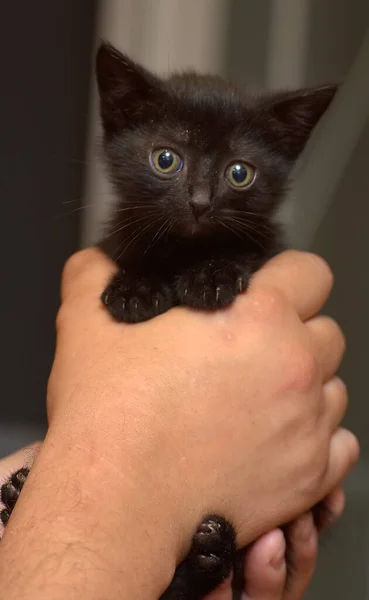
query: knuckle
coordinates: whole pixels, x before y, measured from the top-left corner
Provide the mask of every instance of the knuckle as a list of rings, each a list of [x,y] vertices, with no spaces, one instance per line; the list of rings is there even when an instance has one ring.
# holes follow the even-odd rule
[[[325,259],[318,255],[308,252],[304,252],[306,258],[312,262],[318,269],[322,274],[327,281],[330,287],[332,287],[334,280],[334,276],[331,268]]]
[[[337,321],[332,318],[325,315],[320,317],[323,321],[324,326],[327,333],[331,339],[334,339],[335,346],[342,352],[345,352],[346,348],[346,339],[343,331]]]
[[[322,487],[325,480],[326,468],[319,467],[316,460],[316,465],[315,469],[311,468],[305,475],[302,485],[302,490],[305,497],[314,498],[319,495],[319,491]]]
[[[310,446],[310,451],[306,452],[305,458],[306,460],[303,479],[301,484],[301,488],[305,495],[313,498],[321,488],[326,478],[328,463],[328,454],[326,450],[326,444],[317,441],[316,437],[312,435]]]
[[[288,267],[298,270],[299,272],[304,263],[309,262],[317,269],[319,270],[324,279],[326,279],[328,284],[332,285],[334,278],[333,273],[329,265],[324,258],[312,252],[296,250],[292,249],[288,249],[279,255],[279,257],[283,256],[284,260],[288,262]]]
[[[320,370],[318,361],[312,352],[300,348],[296,349],[291,349],[289,362],[286,373],[287,373],[288,386],[290,389],[297,390],[301,392],[306,392],[310,391],[317,381],[320,374]]]
[[[257,318],[258,322],[262,322],[269,323],[277,318],[281,313],[285,305],[286,301],[281,291],[275,287],[271,286],[265,286],[255,291],[253,297],[253,318]]]
[[[74,254],[69,257],[66,262],[63,269],[62,276],[63,281],[73,279],[79,275],[83,270],[86,264],[88,255],[88,250],[82,250]]]

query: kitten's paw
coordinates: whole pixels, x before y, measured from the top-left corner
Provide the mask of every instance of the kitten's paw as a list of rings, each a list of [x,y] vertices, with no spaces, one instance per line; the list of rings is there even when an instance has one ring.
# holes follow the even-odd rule
[[[176,284],[177,297],[180,304],[207,310],[214,310],[218,308],[224,307],[232,303],[236,296],[247,288],[251,275],[251,269],[239,263],[224,259],[218,259],[208,261],[199,265],[190,268],[184,273],[178,277]]]
[[[193,538],[190,552],[186,558],[177,568],[171,584],[159,600],[200,600],[218,587],[228,576],[236,563],[236,556],[235,533],[232,526],[224,519],[215,515],[210,515],[200,524]]]
[[[117,321],[131,323],[135,323],[148,320],[170,309],[174,305],[172,289],[168,285],[163,283],[153,277],[145,277],[120,271],[112,280],[103,293],[101,297],[102,302],[108,309],[110,313]]]
[[[203,577],[207,584],[208,589],[217,587],[230,573],[235,560],[236,553],[235,534],[233,527],[226,520],[221,517],[212,515],[202,522],[198,528],[193,540],[189,558],[193,570],[197,577]]]
[[[12,475],[2,486],[0,492],[0,498],[1,502],[5,507],[0,513],[0,519],[5,527],[9,519],[18,499],[23,486],[29,473],[29,468],[21,468]]]

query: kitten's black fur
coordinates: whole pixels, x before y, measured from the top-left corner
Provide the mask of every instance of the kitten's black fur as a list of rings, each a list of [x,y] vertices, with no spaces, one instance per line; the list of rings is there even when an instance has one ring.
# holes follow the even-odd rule
[[[253,272],[284,247],[282,234],[275,221],[275,213],[283,199],[290,173],[312,130],[329,105],[336,91],[336,86],[331,86],[253,96],[218,77],[193,73],[175,74],[166,79],[156,77],[106,43],[102,43],[97,53],[96,68],[103,133],[103,148],[106,165],[117,195],[117,202],[107,234],[100,246],[117,263],[119,270],[102,295],[102,300],[116,320],[128,322],[140,322],[156,316],[179,304],[207,310],[220,309],[230,304],[239,292],[246,290]],[[200,525],[194,537],[190,554],[177,570],[173,582],[161,600],[198,600],[213,589],[228,575],[236,560],[235,531],[222,517],[212,515]],[[153,152],[167,149],[181,158],[181,168],[169,176],[158,173],[153,162]],[[6,508],[1,515],[3,521],[8,519],[21,487],[17,473],[1,490]],[[253,176],[247,186],[235,188],[227,178],[229,165],[249,164]]]
[[[253,97],[217,77],[191,73],[175,74],[164,80],[154,76],[107,44],[102,44],[97,55],[97,79],[99,88],[105,162],[120,202],[113,214],[108,234],[100,246],[117,262],[120,270],[103,294],[103,301],[116,319],[128,322],[144,321],[179,304],[209,310],[223,307],[231,303],[237,294],[247,288],[251,274],[284,246],[281,233],[274,220],[274,215],[283,198],[291,169],[315,125],[331,101],[336,89],[332,86]],[[183,159],[183,169],[170,177],[160,177],[151,164],[150,154],[157,149],[171,149]],[[244,189],[231,187],[225,177],[227,166],[244,160],[255,169],[254,182]]]

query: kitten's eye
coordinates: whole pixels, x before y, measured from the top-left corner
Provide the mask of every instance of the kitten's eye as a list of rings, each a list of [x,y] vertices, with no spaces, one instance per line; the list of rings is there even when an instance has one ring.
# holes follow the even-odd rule
[[[250,165],[244,162],[238,162],[232,164],[227,168],[226,173],[226,178],[229,183],[234,187],[241,188],[247,187],[253,183],[255,176],[255,169]]]
[[[181,170],[183,165],[183,161],[181,157],[176,153],[172,150],[166,149],[158,149],[151,153],[150,160],[151,164],[154,169],[160,173],[166,175],[171,175],[176,173]]]

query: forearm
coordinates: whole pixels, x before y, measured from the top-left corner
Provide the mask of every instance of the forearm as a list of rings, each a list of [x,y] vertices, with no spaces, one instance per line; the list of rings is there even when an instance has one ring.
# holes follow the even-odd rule
[[[0,576],[2,595],[8,599],[47,600],[67,599],[107,600],[152,598],[156,600],[169,582],[174,571],[176,549],[172,543],[173,538],[168,528],[167,508],[150,495],[140,481],[125,473],[132,473],[128,456],[122,470],[118,472],[101,455],[95,439],[85,439],[78,445],[73,443],[73,434],[56,428],[50,431],[41,449],[4,537],[0,544]]]

